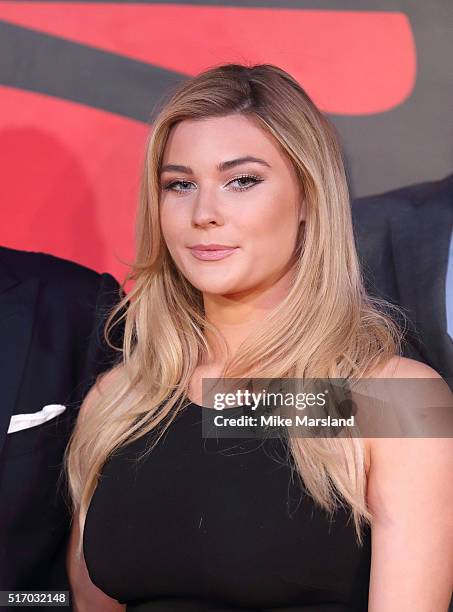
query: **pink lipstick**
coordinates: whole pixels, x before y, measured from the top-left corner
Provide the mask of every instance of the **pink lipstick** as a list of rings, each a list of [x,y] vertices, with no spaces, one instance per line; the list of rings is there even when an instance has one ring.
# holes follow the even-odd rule
[[[237,247],[232,247],[227,245],[213,244],[199,244],[189,247],[193,256],[200,260],[211,261],[223,259],[229,256],[235,251]]]

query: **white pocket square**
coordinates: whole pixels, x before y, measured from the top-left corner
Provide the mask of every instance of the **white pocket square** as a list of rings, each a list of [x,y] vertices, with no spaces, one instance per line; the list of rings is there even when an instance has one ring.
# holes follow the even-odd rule
[[[66,406],[57,404],[51,404],[45,406],[38,412],[27,414],[20,414],[12,415],[7,433],[11,433],[37,426],[57,416],[66,410]]]

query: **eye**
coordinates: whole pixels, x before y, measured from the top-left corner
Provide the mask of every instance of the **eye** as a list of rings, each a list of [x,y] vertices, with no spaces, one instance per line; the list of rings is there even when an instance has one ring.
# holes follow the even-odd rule
[[[175,186],[178,185],[188,185],[193,184],[188,181],[180,180],[176,180],[164,185],[163,189],[165,190],[177,192],[183,192],[187,190],[185,189],[176,189]]]
[[[254,175],[242,175],[237,177],[228,183],[228,185],[238,182],[241,185],[238,187],[231,187],[235,191],[243,191],[264,180]],[[244,186],[244,180],[246,184]],[[251,185],[250,183],[251,180]]]

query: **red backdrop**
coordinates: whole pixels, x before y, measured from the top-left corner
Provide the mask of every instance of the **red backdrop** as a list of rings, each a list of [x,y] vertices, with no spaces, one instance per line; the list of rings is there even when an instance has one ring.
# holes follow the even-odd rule
[[[123,60],[132,60],[131,66],[160,68],[160,74],[175,74],[181,80],[214,64],[232,61],[277,64],[295,76],[323,110],[337,120],[341,132],[341,120],[378,117],[403,106],[413,93],[417,70],[416,47],[410,20],[402,11],[314,10],[277,6],[263,7],[143,3],[1,2],[0,18],[9,35],[8,68],[3,70],[0,89],[0,151],[2,220],[0,243],[15,248],[44,251],[80,262],[99,271],[111,271],[119,280],[126,270],[122,261],[133,258],[134,217],[145,141],[149,128],[146,112],[135,110],[138,95],[133,85],[140,76],[146,91],[153,91],[148,110],[167,88],[155,75],[132,75],[128,82],[118,68],[118,86],[107,102],[101,100],[103,83],[96,69],[98,58],[114,58],[123,71]],[[42,55],[16,42],[22,40],[52,44],[74,43],[74,58],[81,48],[92,53],[85,65],[87,79],[75,94],[71,88],[77,75],[64,54]],[[362,138],[358,127],[357,141]]]

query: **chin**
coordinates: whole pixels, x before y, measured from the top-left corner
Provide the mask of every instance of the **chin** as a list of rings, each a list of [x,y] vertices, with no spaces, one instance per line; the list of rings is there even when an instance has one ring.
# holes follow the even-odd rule
[[[187,280],[198,290],[203,293],[215,294],[220,295],[225,295],[229,293],[236,293],[242,290],[241,284],[235,281],[226,279],[224,274],[218,272],[209,277],[203,277],[203,275],[196,275],[192,274],[186,276]]]
[[[241,286],[245,283],[240,283],[236,277],[234,279],[230,269],[230,276],[227,270],[216,269],[200,271],[192,269],[183,271],[185,277],[195,288],[204,293],[209,293],[221,295],[227,293],[235,293],[241,290]]]
[[[224,283],[198,283],[196,284],[192,283],[199,291],[203,293],[222,296],[223,295],[227,295],[230,293],[237,293],[238,291],[237,289],[231,286],[228,286]]]

